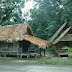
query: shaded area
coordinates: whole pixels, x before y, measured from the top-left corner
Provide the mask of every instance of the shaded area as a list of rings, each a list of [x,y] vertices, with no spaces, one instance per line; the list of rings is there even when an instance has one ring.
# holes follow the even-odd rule
[[[28,50],[30,47],[30,42],[23,40],[24,41],[19,41],[19,48],[22,48],[22,53],[28,52]]]

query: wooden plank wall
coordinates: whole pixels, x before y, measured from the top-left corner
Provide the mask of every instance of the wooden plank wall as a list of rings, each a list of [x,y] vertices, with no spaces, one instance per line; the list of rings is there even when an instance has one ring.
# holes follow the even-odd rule
[[[67,34],[59,41],[72,41],[72,34]]]
[[[18,43],[1,43],[0,46],[0,52],[17,52],[19,50],[17,50],[19,46],[18,47]]]

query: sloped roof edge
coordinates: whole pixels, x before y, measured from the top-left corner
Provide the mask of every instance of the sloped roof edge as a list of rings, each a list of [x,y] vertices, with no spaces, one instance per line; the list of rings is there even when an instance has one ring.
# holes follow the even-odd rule
[[[50,39],[49,41],[51,42],[55,41],[54,40],[58,35],[65,26],[66,26],[67,22],[65,22],[56,32]]]
[[[41,39],[30,35],[24,35],[24,40],[28,41],[33,44],[38,45],[39,48],[45,49],[47,49],[45,48],[50,46],[50,42],[46,40]]]
[[[67,28],[56,40],[52,43],[55,44],[60,41],[60,39],[72,28],[71,27]]]

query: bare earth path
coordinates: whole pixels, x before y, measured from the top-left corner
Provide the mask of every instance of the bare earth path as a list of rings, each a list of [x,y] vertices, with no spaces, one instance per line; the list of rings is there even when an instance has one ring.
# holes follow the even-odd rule
[[[57,65],[29,65],[22,63],[11,63],[0,61],[0,72],[72,72],[72,66],[67,66],[61,65],[63,66]]]

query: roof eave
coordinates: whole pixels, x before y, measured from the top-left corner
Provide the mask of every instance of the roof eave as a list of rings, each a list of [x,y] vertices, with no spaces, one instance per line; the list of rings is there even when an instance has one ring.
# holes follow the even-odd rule
[[[54,44],[58,43],[63,36],[72,28],[70,27],[68,28],[56,39],[53,43]]]

